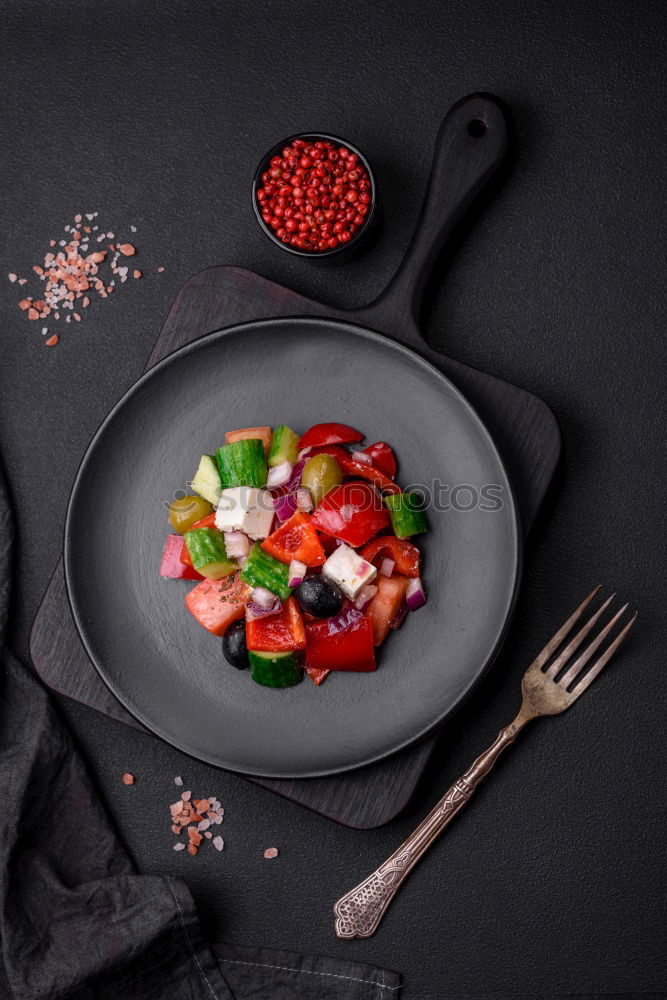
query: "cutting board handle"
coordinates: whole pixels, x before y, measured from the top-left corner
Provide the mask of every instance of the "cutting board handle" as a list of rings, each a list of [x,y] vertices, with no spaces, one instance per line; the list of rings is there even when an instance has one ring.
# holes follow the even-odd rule
[[[424,344],[417,324],[424,289],[437,258],[453,229],[476,197],[502,165],[509,148],[510,121],[508,112],[499,100],[491,95],[479,93],[464,98],[451,108],[444,119],[437,135],[433,161],[424,202],[417,227],[403,261],[384,291],[368,306],[355,310],[357,321],[414,345]]]

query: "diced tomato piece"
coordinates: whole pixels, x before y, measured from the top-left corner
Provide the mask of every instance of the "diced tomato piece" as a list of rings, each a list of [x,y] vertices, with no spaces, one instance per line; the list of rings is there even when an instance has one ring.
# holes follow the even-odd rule
[[[389,525],[389,515],[377,493],[370,484],[363,482],[348,482],[333,488],[325,496],[313,513],[311,519],[312,523],[317,529],[342,540],[354,547],[364,545],[371,538]]]
[[[279,561],[288,564],[293,560],[297,560],[309,567],[314,567],[325,563],[326,556],[318,535],[309,515],[301,511],[297,512],[261,543],[261,547]]]
[[[331,671],[326,668],[318,668],[310,667],[306,665],[305,672],[317,687],[319,686]]]
[[[175,579],[203,579],[202,575],[195,570],[191,563],[187,565],[181,561],[181,552],[185,547],[183,537],[177,534],[171,534],[167,536],[160,569],[160,576]]]
[[[256,427],[242,429],[226,432],[225,439],[226,445],[236,441],[254,439],[258,438],[262,440],[264,448],[265,456],[268,455],[272,435],[271,428],[267,426],[260,426]]]
[[[186,595],[185,601],[187,609],[202,626],[210,632],[218,636],[223,635],[232,623],[244,617],[246,604],[251,600],[251,588],[241,581],[237,573],[217,581],[205,579]]]
[[[393,576],[389,578],[378,575],[373,584],[378,587],[378,592],[372,599],[364,611],[372,623],[373,644],[378,646],[383,642],[390,630],[390,624],[400,609],[404,601],[409,579],[402,576]]]
[[[246,642],[249,650],[260,652],[272,652],[299,651],[306,648],[306,633],[298,604],[293,597],[288,597],[279,613],[261,618],[246,621]]]
[[[382,471],[371,464],[354,458],[348,450],[336,445],[314,446],[307,457],[312,457],[317,454],[328,454],[335,458],[345,476],[366,479],[379,489],[387,493],[394,494],[402,492],[400,487],[395,483]]]
[[[420,553],[417,547],[405,539],[400,539],[392,535],[387,535],[372,540],[361,550],[360,555],[368,561],[379,567],[384,558],[389,558],[395,562],[395,572],[407,577],[418,577],[420,573]]]
[[[377,442],[368,446],[363,450],[371,459],[374,466],[390,478],[394,480],[397,469],[396,460],[392,449],[386,442]]]
[[[307,645],[306,660],[308,668],[367,672],[376,670],[373,643],[372,621],[364,615],[342,630],[331,630],[329,621],[325,620],[306,626]]]
[[[311,446],[360,442],[364,435],[351,426],[339,423],[323,423],[314,425],[300,438],[299,445],[300,449]]]

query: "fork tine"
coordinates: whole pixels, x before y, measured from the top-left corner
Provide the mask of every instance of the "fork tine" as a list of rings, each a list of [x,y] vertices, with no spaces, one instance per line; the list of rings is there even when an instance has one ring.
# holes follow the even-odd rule
[[[549,641],[533,662],[530,668],[537,668],[541,669],[569,633],[586,608],[600,589],[599,584],[588,596]]]
[[[570,695],[575,699],[584,692],[608,662],[611,658],[625,637],[637,618],[637,612],[631,619],[622,630],[616,638],[579,683],[573,689]]]
[[[563,676],[559,683],[566,688],[573,682],[601,644],[627,608],[629,604],[625,604],[612,618]]]
[[[601,606],[598,610],[580,630],[563,650],[551,666],[545,671],[546,675],[554,678],[558,673],[568,662],[573,654],[581,644],[586,636],[593,627],[616,595],[612,594]]]

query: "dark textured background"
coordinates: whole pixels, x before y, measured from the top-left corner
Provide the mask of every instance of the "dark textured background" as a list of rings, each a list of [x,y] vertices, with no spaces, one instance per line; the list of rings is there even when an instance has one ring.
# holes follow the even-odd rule
[[[405,974],[407,1000],[472,994],[658,992],[665,983],[660,954],[662,880],[661,827],[664,639],[661,647],[663,347],[664,255],[664,3],[561,2],[302,3],[11,3],[1,2],[3,107],[1,260],[0,448],[10,477],[20,533],[13,645],[25,658],[29,627],[60,550],[65,506],[74,471],[100,419],[140,372],[178,287],[190,274],[211,264],[237,263],[341,306],[361,303],[379,290],[398,262],[416,220],[437,125],[450,104],[471,90],[486,89],[508,100],[516,116],[520,154],[512,173],[438,282],[427,327],[429,341],[454,356],[535,391],[549,403],[561,422],[565,446],[561,473],[528,548],[522,594],[506,651],[441,745],[413,806],[392,826],[366,834],[345,830],[229,775],[198,765],[158,742],[77,706],[64,705],[121,833],[142,871],[184,874],[213,933],[232,941],[345,955],[394,967]],[[637,604],[642,618],[623,655],[574,710],[531,731],[409,882],[377,935],[367,942],[341,943],[334,936],[329,905],[387,854],[514,710],[521,670],[577,599],[599,579]],[[255,161],[277,138],[305,128],[331,129],[363,147],[378,172],[387,219],[380,243],[360,261],[333,269],[314,269],[277,251],[258,233],[247,196]],[[134,223],[145,278],[90,309],[52,351],[16,306],[20,291],[3,277],[9,271],[26,273],[50,238],[78,211],[99,210],[111,229]],[[173,856],[166,814],[176,773],[198,794],[217,793],[226,806],[224,855]],[[125,769],[139,776],[134,789],[119,783]],[[265,863],[261,850],[275,843],[279,860]]]

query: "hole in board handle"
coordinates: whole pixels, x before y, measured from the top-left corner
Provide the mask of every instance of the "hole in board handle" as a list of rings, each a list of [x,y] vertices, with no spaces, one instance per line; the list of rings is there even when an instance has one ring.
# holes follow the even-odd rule
[[[487,129],[486,123],[480,119],[472,119],[468,124],[468,133],[475,138],[479,138],[483,136]]]

